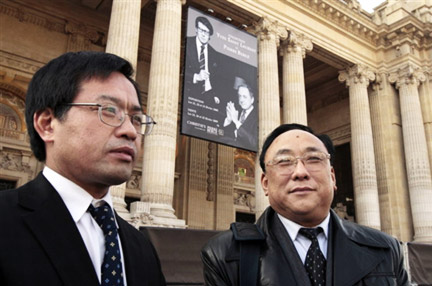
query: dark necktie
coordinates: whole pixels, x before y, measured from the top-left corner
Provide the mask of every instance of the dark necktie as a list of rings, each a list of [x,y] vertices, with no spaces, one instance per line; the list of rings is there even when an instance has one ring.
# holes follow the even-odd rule
[[[104,204],[96,208],[91,205],[89,206],[88,210],[101,228],[105,237],[105,250],[103,262],[101,268],[102,275],[101,280],[101,286],[123,286],[123,275],[120,250],[117,235],[118,233],[113,213],[110,207],[106,202]]]
[[[205,66],[206,66],[204,50],[205,49],[205,45],[201,45],[201,48],[199,58],[200,70],[205,70]],[[203,81],[202,89],[202,93],[205,92],[205,81]]]
[[[240,117],[240,123],[243,124],[246,118],[246,110],[243,110]]]
[[[305,267],[309,277],[313,286],[325,286],[326,268],[326,260],[324,256],[319,247],[318,241],[317,237],[320,232],[322,232],[322,227],[316,228],[300,228],[299,233],[310,239],[312,243],[308,250],[305,261]]]

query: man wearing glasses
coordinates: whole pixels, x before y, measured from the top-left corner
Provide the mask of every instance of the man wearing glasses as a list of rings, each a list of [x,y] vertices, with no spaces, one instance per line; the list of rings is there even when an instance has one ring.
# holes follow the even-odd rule
[[[213,34],[213,27],[209,20],[205,17],[200,16],[195,19],[195,27],[196,37],[187,37],[186,50],[186,57],[184,79],[184,95],[203,101],[206,106],[203,110],[202,115],[206,115],[211,119],[216,119],[220,121],[225,108],[217,91],[221,86],[220,82],[221,78],[220,74],[220,55],[209,43],[210,39]],[[203,122],[211,125],[215,122]]]
[[[0,195],[0,228],[4,230],[0,238],[0,285],[165,285],[157,253],[147,238],[115,213],[109,187],[123,183],[130,177],[144,136],[149,134],[155,123],[151,117],[143,113],[141,100],[137,84],[131,77],[133,69],[129,62],[115,55],[98,52],[80,52],[65,54],[53,60],[36,72],[28,88],[26,99],[26,120],[32,149],[37,159],[45,163],[44,169],[34,180],[15,190],[4,191]]]
[[[260,157],[260,163],[263,173],[261,179],[262,188],[269,199],[270,205],[258,220],[256,225],[238,224],[232,225],[232,231],[226,231],[216,236],[203,248],[202,255],[206,285],[314,285],[340,286],[361,285],[408,285],[407,274],[403,266],[403,257],[398,241],[392,237],[377,230],[358,225],[341,219],[330,209],[336,187],[335,171],[332,166],[334,155],[333,143],[327,135],[314,134],[310,128],[297,124],[286,124],[278,127],[265,140]]]

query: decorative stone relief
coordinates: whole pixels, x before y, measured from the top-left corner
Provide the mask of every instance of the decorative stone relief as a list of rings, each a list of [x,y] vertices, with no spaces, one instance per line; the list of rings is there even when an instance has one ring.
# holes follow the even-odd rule
[[[0,169],[2,169],[12,171],[17,171],[21,172],[30,173],[32,172],[29,165],[28,164],[28,160],[24,158],[24,156],[20,154],[16,154],[3,150],[0,154]]]
[[[235,189],[233,195],[233,200],[236,207],[244,208],[248,208],[250,212],[254,212],[255,210],[255,196],[254,192]]]
[[[253,29],[250,31],[258,36],[259,40],[271,40],[273,37],[276,42],[277,46],[279,46],[279,42],[280,40],[284,40],[288,37],[288,33],[287,30],[276,21],[273,21],[268,18],[266,16],[261,18],[258,22],[254,22],[253,25]]]
[[[425,81],[426,77],[425,73],[421,71],[421,69],[411,64],[408,64],[402,68],[398,69],[398,71],[390,74],[389,79],[390,83],[395,83],[396,88],[399,89],[402,85],[407,84],[413,84],[417,86],[417,88],[420,84],[420,83]]]
[[[306,52],[311,52],[313,48],[313,45],[311,39],[307,37],[303,34],[290,30],[289,32],[288,30],[288,37],[282,44],[284,48],[281,51],[282,56],[284,52],[292,53],[293,52],[301,52],[303,58],[305,58],[306,54]]]

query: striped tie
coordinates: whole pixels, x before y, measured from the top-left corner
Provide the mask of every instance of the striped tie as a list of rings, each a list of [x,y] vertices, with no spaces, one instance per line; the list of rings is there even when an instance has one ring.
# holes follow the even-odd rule
[[[199,58],[200,70],[205,70],[205,66],[206,66],[204,50],[205,49],[205,45],[201,45],[201,48]],[[205,91],[205,81],[203,81],[202,89],[202,93],[206,92]]]

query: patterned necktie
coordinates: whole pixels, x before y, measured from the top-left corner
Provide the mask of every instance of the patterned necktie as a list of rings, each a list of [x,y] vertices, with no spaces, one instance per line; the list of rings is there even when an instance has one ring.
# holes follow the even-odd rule
[[[319,247],[318,241],[317,237],[319,233],[323,231],[321,227],[316,228],[300,228],[299,233],[303,235],[312,241],[311,245],[307,253],[305,261],[305,267],[309,277],[313,286],[325,286],[326,268],[326,260],[324,256]]]
[[[88,210],[101,228],[105,237],[105,250],[103,262],[101,268],[102,275],[101,280],[101,286],[123,286],[123,274],[122,267],[120,250],[117,237],[118,232],[113,213],[110,207],[106,202],[104,204],[96,208],[90,204]]]
[[[205,55],[204,53],[205,45],[201,45],[201,48],[199,58],[200,70],[205,70],[206,63],[205,62]],[[203,81],[202,89],[202,93],[206,92],[205,91],[205,81]]]

